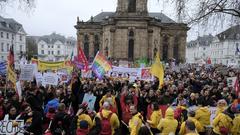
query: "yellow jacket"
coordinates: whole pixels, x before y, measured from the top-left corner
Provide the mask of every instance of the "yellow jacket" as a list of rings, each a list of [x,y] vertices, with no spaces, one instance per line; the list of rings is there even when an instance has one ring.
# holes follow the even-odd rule
[[[196,113],[195,118],[200,122],[203,127],[210,125],[210,116],[211,114],[208,107],[200,107],[200,108],[196,110]]]
[[[158,126],[156,127],[161,131],[161,135],[169,135],[169,133],[171,133],[175,134],[178,124],[177,120],[175,119],[174,118],[174,110],[172,108],[168,108],[166,111],[165,116],[165,118],[161,120]]]
[[[216,113],[215,117],[216,117],[226,109],[226,107],[217,107]]]
[[[100,107],[102,107],[103,103],[108,99],[106,98],[110,98],[108,97],[105,95],[104,95],[99,102]],[[115,107],[116,107],[116,105],[115,96],[111,95],[112,101]]]
[[[78,116],[77,125],[78,129],[79,127],[79,125],[80,121],[84,120],[88,122],[89,126],[89,128],[92,128],[93,124],[93,122],[90,116],[86,114],[82,114]]]
[[[188,117],[188,120],[192,120],[190,121],[194,122],[195,125],[198,132],[204,132],[204,128],[200,123],[199,121],[192,117]],[[181,125],[180,132],[179,130],[179,135],[185,135],[186,133],[186,128],[185,123],[184,121]]]
[[[129,125],[130,135],[138,135],[139,129],[141,128],[142,124],[142,119],[143,119],[140,113],[138,113],[133,116],[132,117],[129,122]]]
[[[112,130],[112,135],[114,134],[115,129],[119,128],[120,124],[118,117],[115,113],[113,113],[109,110],[103,109],[102,112],[102,114],[104,118],[108,118],[109,114],[112,113],[112,115],[110,119],[110,122]],[[101,119],[102,119],[100,115],[100,111],[99,113],[97,113],[96,117],[100,118]],[[96,124],[94,120],[94,126]]]
[[[233,126],[231,130],[232,131],[232,135],[240,135],[240,115],[238,115],[234,118],[233,122]]]
[[[218,134],[221,134],[219,130],[221,128],[219,127],[224,127],[230,130],[231,130],[232,126],[232,118],[231,118],[227,115],[223,113],[220,113],[213,121],[212,126],[213,124],[213,131]]]
[[[147,120],[147,121],[150,125],[151,128],[157,128],[158,125],[162,117],[162,113],[161,110],[156,110],[158,111],[153,111],[153,113],[151,115],[150,120]]]

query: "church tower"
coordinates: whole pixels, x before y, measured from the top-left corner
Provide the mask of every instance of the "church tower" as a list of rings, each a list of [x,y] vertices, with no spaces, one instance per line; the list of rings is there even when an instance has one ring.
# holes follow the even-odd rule
[[[117,11],[116,11],[118,15],[147,15],[148,12],[147,7],[147,0],[118,0],[117,7]]]

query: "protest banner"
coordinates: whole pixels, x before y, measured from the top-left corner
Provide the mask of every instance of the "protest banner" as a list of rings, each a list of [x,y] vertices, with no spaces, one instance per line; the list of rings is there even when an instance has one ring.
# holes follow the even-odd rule
[[[140,71],[140,80],[151,81],[153,80],[153,77],[150,72],[150,68],[142,68]]]
[[[26,81],[32,81],[33,79],[34,74],[35,70],[35,65],[33,64],[25,64],[21,65],[20,81],[21,80]]]
[[[36,82],[38,86],[42,84],[43,76],[41,72],[37,72],[36,74],[35,72],[35,76]]]
[[[61,69],[65,67],[65,62],[64,61],[56,62],[50,62],[42,61],[38,60],[38,70],[42,71],[49,70],[56,70]]]
[[[91,70],[86,71],[82,70],[81,75],[82,78],[92,78],[93,77],[92,72]]]
[[[43,86],[48,85],[54,85],[54,86],[58,85],[58,75],[56,73],[52,73],[48,72],[50,73],[44,73],[43,76],[42,82]]]
[[[57,74],[59,78],[60,82],[64,82],[64,83],[68,82],[69,78],[68,80],[68,74],[63,72],[58,72]]]
[[[120,67],[116,67],[114,66],[108,73],[109,76],[115,78],[120,78],[118,77],[123,78],[128,78],[132,77],[130,78],[134,78],[138,79],[136,78],[141,76],[139,76],[139,72],[140,68],[130,68]]]
[[[234,85],[236,81],[237,77],[228,77],[227,79],[227,83],[228,87],[234,87]]]
[[[14,134],[18,135],[22,135],[24,134],[20,132],[21,130],[24,126],[24,121],[22,120],[16,120],[15,122],[19,123],[18,124],[17,126],[13,126],[14,121],[12,120],[8,120],[10,121],[0,121],[0,134],[3,135],[14,135]]]
[[[92,95],[94,94],[89,94],[87,93],[84,95],[83,102],[87,102],[88,104],[88,106],[89,110],[93,111],[94,109],[94,105],[96,100],[96,96]]]

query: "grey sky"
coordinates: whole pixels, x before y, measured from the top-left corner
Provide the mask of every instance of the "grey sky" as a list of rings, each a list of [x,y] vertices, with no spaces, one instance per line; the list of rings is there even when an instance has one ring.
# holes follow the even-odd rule
[[[40,36],[49,34],[53,32],[59,33],[66,36],[72,36],[76,37],[76,31],[74,27],[73,27],[76,23],[76,19],[78,15],[81,20],[87,21],[90,17],[95,15],[102,11],[116,11],[117,0],[37,0],[36,7],[33,12],[27,12],[18,8],[15,3],[12,3],[6,8],[0,12],[1,15],[8,18],[13,18],[22,24],[28,35]],[[171,18],[175,20],[175,12],[171,5],[165,3],[166,0],[149,0],[148,8],[150,12],[162,12]],[[188,31],[188,40],[196,37],[197,33],[197,28]],[[208,32],[203,32],[199,34],[208,34]]]

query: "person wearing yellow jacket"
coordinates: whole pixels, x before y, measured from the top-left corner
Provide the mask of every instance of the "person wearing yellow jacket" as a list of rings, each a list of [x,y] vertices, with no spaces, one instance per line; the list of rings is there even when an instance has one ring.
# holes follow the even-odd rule
[[[114,131],[119,128],[120,124],[118,117],[116,114],[110,111],[110,106],[109,102],[104,102],[103,105],[103,107],[102,111],[97,113],[96,117],[100,118],[100,120],[103,120],[103,118],[109,118],[110,126],[111,124],[111,129],[108,130],[112,130],[107,132],[111,132],[112,135],[116,132]],[[109,129],[104,129],[102,128],[101,132],[104,132]],[[94,125],[96,125],[95,119],[93,122]]]
[[[184,135],[199,135],[196,131],[196,127],[193,121],[189,120],[188,119],[185,123],[186,127],[185,126],[186,134]]]
[[[80,128],[80,121],[84,120],[88,122],[89,128],[91,129],[93,125],[93,122],[91,118],[87,113],[86,115],[87,109],[87,105],[88,107],[87,103],[82,103],[80,107],[80,108],[76,114],[77,120],[77,128]]]
[[[194,124],[198,133],[201,132],[205,131],[204,130],[204,127],[201,125],[199,121],[195,119],[195,112],[193,111],[189,111],[188,116],[188,121],[192,121]],[[182,123],[181,126],[179,133],[179,135],[185,135],[186,133],[186,121]]]
[[[102,106],[105,101],[109,101],[111,98],[111,101],[114,107],[116,107],[116,105],[115,96],[111,94],[111,90],[110,89],[106,91],[108,92],[103,96],[99,102],[99,106],[102,107]]]
[[[222,113],[221,113],[216,117],[214,119],[212,124],[213,128],[213,132],[215,132],[212,134],[221,135],[228,134],[232,131],[229,130],[231,130],[233,126],[232,123],[234,116],[234,115],[231,110],[230,107],[229,108]]]
[[[143,120],[142,122],[143,117],[137,110],[135,106],[133,105],[131,105],[130,108],[130,112],[132,116],[132,117],[129,121],[129,127],[130,135],[138,135],[138,133],[140,129],[143,124]]]
[[[226,109],[227,109],[227,104],[226,100],[222,99],[218,101],[217,105],[216,116],[215,117],[219,116],[217,115],[221,113]]]
[[[233,122],[233,126],[231,130],[232,131],[232,135],[240,135],[240,114],[237,114],[234,119]]]
[[[201,124],[203,127],[209,126],[210,124],[210,118],[211,114],[208,107],[204,107],[200,106],[196,111],[196,115],[195,116],[196,120],[198,120]]]
[[[161,135],[164,135],[175,134],[178,124],[178,122],[175,118],[174,120],[174,111],[173,109],[169,107],[166,111],[165,116],[166,117],[162,119],[157,127],[161,132]]]
[[[159,106],[155,101],[151,106],[153,111],[150,117],[150,120],[147,120],[147,123],[149,123],[151,128],[151,131],[155,134],[160,133],[160,132],[157,128],[157,127],[159,123],[162,118],[162,112],[159,108]]]

